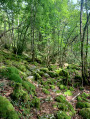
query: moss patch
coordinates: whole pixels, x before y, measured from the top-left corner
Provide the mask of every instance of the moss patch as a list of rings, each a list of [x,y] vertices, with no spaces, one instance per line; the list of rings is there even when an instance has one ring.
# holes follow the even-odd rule
[[[83,118],[84,119],[90,119],[90,108],[84,108],[82,109],[81,109],[79,113]]]
[[[17,114],[14,109],[14,108],[10,102],[9,101],[9,100],[4,97],[0,96],[0,118],[9,119],[19,119],[18,115]]]

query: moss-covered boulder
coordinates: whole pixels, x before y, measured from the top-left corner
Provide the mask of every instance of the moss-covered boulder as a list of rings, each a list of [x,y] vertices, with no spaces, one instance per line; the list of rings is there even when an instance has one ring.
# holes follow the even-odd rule
[[[50,92],[45,88],[43,88],[42,91],[46,94],[50,94]]]
[[[66,98],[62,95],[60,95],[56,97],[55,100],[55,101],[60,102],[64,102],[62,103],[66,102]]]
[[[84,108],[82,109],[81,109],[79,113],[83,118],[84,119],[90,119],[90,108]]]
[[[22,84],[24,88],[28,91],[35,91],[36,88],[35,87],[33,84],[27,81],[23,81]]]
[[[82,101],[78,102],[77,101],[76,108],[81,108],[79,109],[86,108],[90,108],[90,103],[88,102],[80,102]]]
[[[41,68],[40,71],[44,71],[42,72],[46,73],[48,72],[48,68]]]
[[[33,104],[30,104],[34,107],[39,109],[40,107],[40,99],[36,97],[34,97],[31,103]]]
[[[22,79],[21,78],[18,74],[12,73],[9,77],[8,79],[19,83],[22,83]]]
[[[56,119],[70,119],[72,118],[65,113],[67,112],[62,111],[58,111],[56,115]]]
[[[55,114],[44,114],[46,115],[39,116],[38,119],[56,119],[54,115]]]
[[[5,98],[7,97],[4,97],[0,96],[0,118],[7,119],[19,119],[19,118],[16,112],[15,111],[14,107],[13,106],[9,101],[9,100]]]
[[[16,85],[15,85],[13,93],[12,92],[11,97],[15,100],[20,100],[24,102],[27,102],[29,99],[28,93],[22,89],[22,85],[20,83],[16,83]]]
[[[68,96],[72,96],[72,92],[69,90],[68,90],[65,92],[63,93]]]
[[[57,77],[57,76],[56,72],[50,71],[48,71],[49,76],[52,78]]]
[[[42,79],[42,77],[38,74],[40,73],[34,73],[34,78],[36,81]]]

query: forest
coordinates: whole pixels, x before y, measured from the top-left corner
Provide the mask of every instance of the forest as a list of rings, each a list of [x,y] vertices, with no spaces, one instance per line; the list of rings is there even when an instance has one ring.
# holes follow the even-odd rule
[[[0,119],[90,119],[90,0],[0,0]]]

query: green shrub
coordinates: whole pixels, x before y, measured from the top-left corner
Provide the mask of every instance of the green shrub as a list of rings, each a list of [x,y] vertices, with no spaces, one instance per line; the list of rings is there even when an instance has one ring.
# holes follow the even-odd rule
[[[90,108],[90,103],[86,102],[77,102],[76,107],[77,108],[81,108],[79,109],[86,108]]]
[[[83,100],[81,96],[78,96],[77,99],[78,101],[82,101]]]
[[[22,84],[24,88],[28,91],[33,90],[31,91],[35,91],[35,86],[29,82],[27,81],[23,81]]]
[[[14,82],[22,83],[22,79],[21,78],[18,74],[13,73],[9,76],[9,80],[16,81]]]
[[[82,109],[81,109],[79,113],[83,118],[84,119],[90,119],[90,108],[84,108]]]
[[[15,111],[14,107],[13,106],[9,101],[9,100],[5,98],[7,97],[4,97],[0,96],[0,118],[7,119],[19,119],[19,118],[16,112]]]

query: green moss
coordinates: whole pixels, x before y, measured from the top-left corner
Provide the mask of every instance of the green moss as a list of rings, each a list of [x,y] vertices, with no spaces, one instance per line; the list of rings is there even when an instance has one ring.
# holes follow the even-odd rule
[[[46,73],[48,72],[48,68],[41,68],[40,71],[44,71],[42,72]]]
[[[38,72],[40,76],[43,76],[44,74],[44,72],[42,71],[40,71]]]
[[[52,71],[48,71],[48,75],[49,74],[51,78],[57,77],[57,74],[56,73]]]
[[[82,101],[83,100],[81,96],[78,96],[77,99],[78,101]]]
[[[81,108],[79,109],[86,108],[90,108],[90,103],[86,102],[77,102],[76,107],[77,108]]]
[[[16,83],[15,88],[14,86],[14,90],[11,96],[14,100],[22,100],[24,102],[28,101],[29,98],[27,92],[22,89],[22,85],[20,83]]]
[[[67,71],[60,68],[57,70],[56,69],[56,73],[60,76],[63,76],[67,78],[68,78],[69,75]]]
[[[27,81],[23,81],[22,84],[24,88],[28,91],[33,90],[31,91],[35,91],[35,86],[29,82]]]
[[[38,117],[38,119],[55,119],[55,118],[54,114],[46,114],[48,115],[43,115]]]
[[[84,98],[86,98],[90,95],[88,94],[84,92],[84,94],[83,92],[81,96]]]
[[[64,103],[58,103],[58,109],[65,111],[68,111],[68,105],[67,105]]]
[[[72,96],[72,92],[70,90],[66,90],[68,91],[64,92],[65,95]]]
[[[34,97],[32,101],[32,106],[38,108],[39,110],[40,106],[40,99],[36,97]]]
[[[70,92],[71,91],[74,91],[74,88],[73,87],[69,87]]]
[[[58,96],[54,99],[58,102],[66,102],[66,98],[62,95]]]
[[[16,81],[14,82],[22,83],[22,79],[21,78],[18,74],[13,73],[9,76],[9,80]]]
[[[18,69],[24,72],[26,72],[26,66],[25,66],[21,64],[17,66]]]
[[[56,88],[55,87],[54,85],[50,85],[50,87],[52,90]]]
[[[79,113],[83,118],[84,119],[90,119],[90,108],[84,108],[82,109],[81,109]]]
[[[19,119],[19,118],[16,112],[15,111],[14,107],[13,106],[9,101],[9,100],[4,97],[0,96],[0,118],[9,119]]]
[[[47,89],[43,88],[42,91],[46,94],[50,94],[50,93]]]
[[[15,67],[9,67],[8,66],[7,71],[9,74],[16,73],[14,74],[19,74],[19,72],[17,68]]]
[[[61,85],[58,87],[62,90],[66,89],[66,86],[65,85]]]
[[[17,68],[13,67],[6,67],[8,68],[4,67],[6,68],[1,68],[0,70],[0,74],[5,77],[9,77],[11,74],[18,74],[19,76],[19,72]]]
[[[36,81],[42,78],[38,73],[34,73],[34,76]]]
[[[58,113],[56,115],[56,119],[71,119],[70,116],[69,116],[63,111],[58,111]]]

